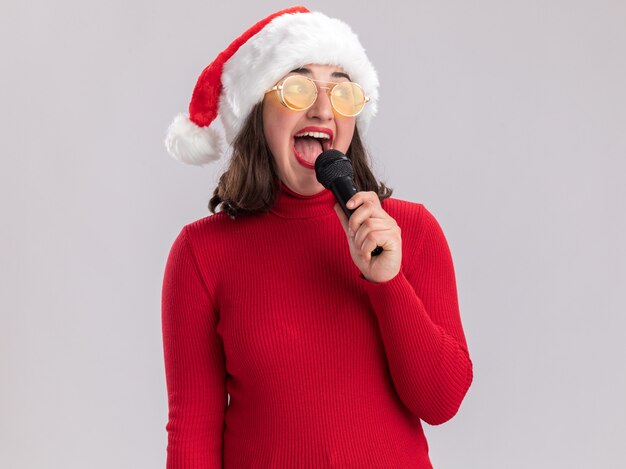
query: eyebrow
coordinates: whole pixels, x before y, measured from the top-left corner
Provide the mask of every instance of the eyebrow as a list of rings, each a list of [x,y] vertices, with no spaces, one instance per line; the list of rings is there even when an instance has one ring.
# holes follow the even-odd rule
[[[288,73],[296,73],[307,74],[312,75],[312,71],[307,68],[303,67],[301,68],[297,68]],[[337,71],[331,73],[331,77],[336,78],[346,78],[349,80],[351,80],[350,76],[347,74],[343,72],[337,72]]]

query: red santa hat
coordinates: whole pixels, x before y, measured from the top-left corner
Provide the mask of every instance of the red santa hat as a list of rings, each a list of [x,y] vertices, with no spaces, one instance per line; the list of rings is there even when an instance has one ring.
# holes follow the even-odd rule
[[[258,22],[236,39],[205,68],[199,77],[193,92],[187,115],[179,114],[169,127],[165,143],[168,151],[173,157],[186,164],[203,165],[219,159],[224,151],[224,137],[216,122],[216,117],[220,117],[226,142],[230,145],[243,126],[254,106],[262,100],[266,91],[292,70],[308,64],[323,64],[340,66],[357,83],[363,87],[371,100],[357,117],[357,125],[361,133],[365,132],[371,118],[377,113],[378,81],[376,72],[358,39],[347,24],[301,6],[297,6],[277,12]]]

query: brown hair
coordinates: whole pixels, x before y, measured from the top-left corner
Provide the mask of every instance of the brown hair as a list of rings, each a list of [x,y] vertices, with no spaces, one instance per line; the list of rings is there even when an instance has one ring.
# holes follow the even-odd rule
[[[278,177],[276,173],[274,159],[266,142],[264,134],[262,112],[262,101],[254,107],[242,129],[233,141],[233,152],[228,169],[221,176],[207,207],[214,213],[221,204],[221,210],[229,214],[231,218],[267,212],[273,206],[278,187]],[[375,191],[381,201],[391,196],[393,190],[375,179],[369,165],[369,159],[356,127],[346,156],[351,160],[354,171],[354,182],[358,191]]]

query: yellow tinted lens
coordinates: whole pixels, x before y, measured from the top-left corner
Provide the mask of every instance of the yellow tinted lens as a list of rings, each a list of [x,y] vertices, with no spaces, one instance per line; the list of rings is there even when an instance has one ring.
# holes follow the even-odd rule
[[[362,109],[365,103],[365,97],[363,89],[358,84],[349,82],[337,84],[332,90],[331,95],[331,101],[336,111],[345,116],[353,116],[358,114]]]
[[[295,110],[303,110],[311,106],[315,102],[317,91],[315,84],[311,80],[306,77],[297,75],[293,75],[285,79],[282,86],[282,98],[287,106]]]

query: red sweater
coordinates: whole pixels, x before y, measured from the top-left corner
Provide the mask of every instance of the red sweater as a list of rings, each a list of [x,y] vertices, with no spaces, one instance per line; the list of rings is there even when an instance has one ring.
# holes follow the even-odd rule
[[[472,381],[473,371],[460,318],[453,264],[448,244],[437,221],[424,205],[393,199],[383,201],[382,206],[402,229],[403,257],[401,273],[387,282],[376,284],[366,280],[351,260],[346,236],[333,208],[334,196],[328,189],[308,198],[282,188],[271,213],[233,220],[222,211],[184,226],[172,245],[165,269],[162,296],[162,319],[165,365],[169,405],[167,469],[198,468],[432,468],[421,420],[435,426],[454,417]]]

